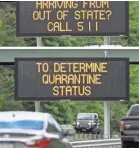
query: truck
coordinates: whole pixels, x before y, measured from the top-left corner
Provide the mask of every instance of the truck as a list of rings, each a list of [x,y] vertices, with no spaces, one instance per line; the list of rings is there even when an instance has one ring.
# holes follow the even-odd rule
[[[77,115],[75,127],[76,133],[87,133],[98,134],[96,135],[100,134],[100,124],[98,116],[98,113],[78,113]]]
[[[120,122],[120,132],[121,136],[122,148],[135,148],[139,147],[139,104],[135,104],[131,106],[126,116],[124,117],[123,118]]]

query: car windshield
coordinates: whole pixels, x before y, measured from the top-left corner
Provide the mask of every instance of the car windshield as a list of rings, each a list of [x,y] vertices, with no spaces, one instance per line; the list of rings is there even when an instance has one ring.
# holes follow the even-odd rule
[[[44,122],[43,121],[33,120],[20,120],[16,121],[0,121],[0,129],[25,129],[38,130],[42,130],[44,126]]]
[[[79,114],[77,118],[79,120],[90,120],[95,119],[95,116],[92,114]]]

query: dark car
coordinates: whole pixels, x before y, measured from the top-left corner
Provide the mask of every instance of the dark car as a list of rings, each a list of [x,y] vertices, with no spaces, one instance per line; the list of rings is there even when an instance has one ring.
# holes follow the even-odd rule
[[[99,134],[100,132],[100,125],[98,117],[98,114],[96,113],[78,113],[75,126],[76,133],[80,133],[83,132],[89,133],[91,132],[93,134]]]
[[[68,132],[63,132],[60,125],[57,122],[53,117],[53,116],[47,113],[27,112],[0,112],[0,148],[72,148],[72,145],[71,145],[66,137],[68,134]]]
[[[122,148],[138,148],[139,146],[139,104],[134,104],[136,105],[132,105],[129,110],[126,117],[123,118],[120,123],[121,140],[122,142]]]

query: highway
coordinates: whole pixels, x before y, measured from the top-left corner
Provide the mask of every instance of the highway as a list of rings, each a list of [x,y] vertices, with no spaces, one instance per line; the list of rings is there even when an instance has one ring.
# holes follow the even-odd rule
[[[75,136],[69,136],[67,137],[71,144],[72,144],[73,148],[121,148],[121,142],[120,138],[116,135],[114,135],[113,134],[112,139],[103,139],[103,135],[101,136],[100,134],[96,140],[95,134],[93,137],[91,134],[75,134]],[[69,125],[62,125],[60,126],[64,129],[62,130],[68,130],[72,132],[70,133],[76,132],[73,129],[73,127]]]

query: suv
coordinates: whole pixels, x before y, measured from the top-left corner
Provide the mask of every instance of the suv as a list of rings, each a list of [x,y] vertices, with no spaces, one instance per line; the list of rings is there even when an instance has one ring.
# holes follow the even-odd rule
[[[75,126],[76,133],[83,132],[91,133],[90,132],[93,134],[100,134],[100,125],[98,117],[98,114],[96,113],[78,113]]]

